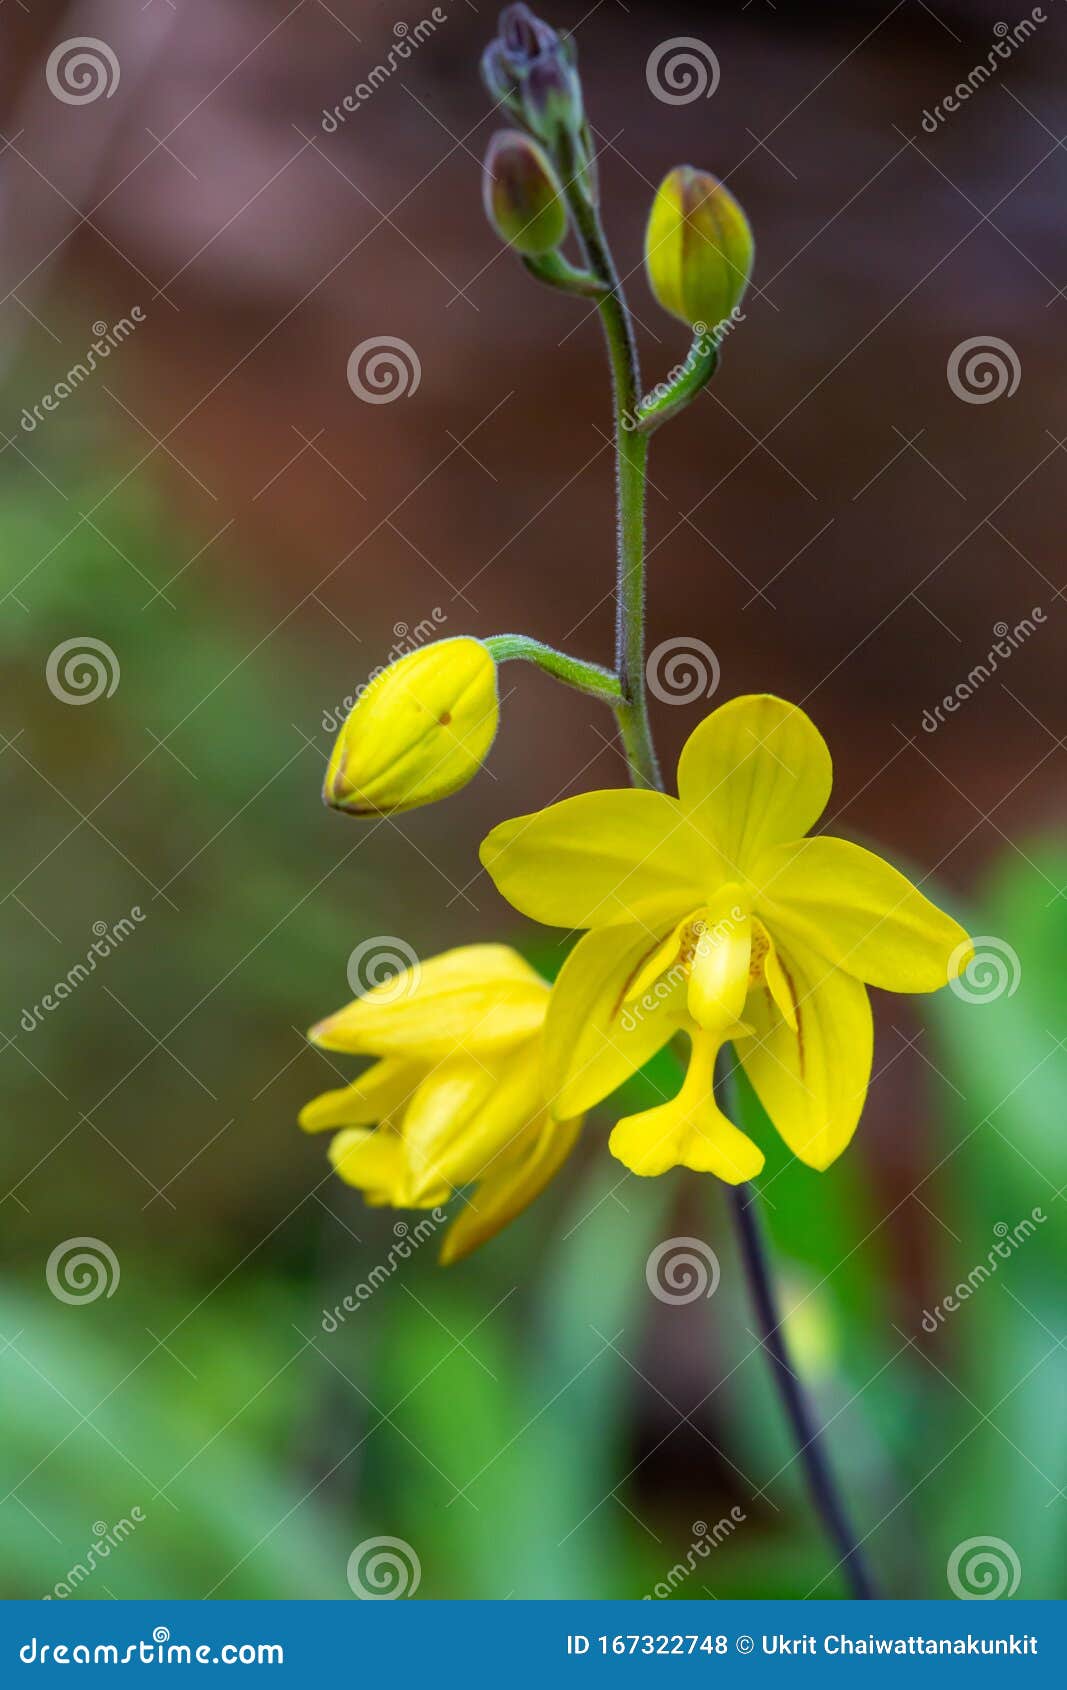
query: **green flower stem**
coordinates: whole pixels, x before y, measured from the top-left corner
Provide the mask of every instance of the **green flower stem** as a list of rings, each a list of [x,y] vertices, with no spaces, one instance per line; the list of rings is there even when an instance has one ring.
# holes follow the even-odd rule
[[[514,634],[490,636],[483,642],[497,663],[515,660],[531,661],[550,675],[582,693],[617,708],[622,696],[619,678],[614,672],[602,666],[571,657],[529,636]]]
[[[573,168],[566,168],[567,198],[589,268],[605,287],[597,303],[611,363],[614,405],[617,511],[617,592],[616,665],[622,696],[616,706],[616,715],[634,785],[660,788],[662,782],[651,734],[645,680],[645,511],[648,440],[632,426],[640,397],[640,376],[636,344],[619,277],[596,209],[582,189]]]
[[[641,434],[651,434],[666,421],[688,406],[713,376],[718,365],[718,349],[707,330],[695,334],[687,357],[675,378],[664,384],[638,407],[636,427]]]
[[[744,1184],[727,1188],[736,1226],[741,1252],[760,1329],[760,1342],[770,1358],[782,1402],[798,1446],[798,1457],[804,1469],[812,1500],[828,1536],[839,1553],[839,1564],[853,1599],[870,1600],[876,1595],[855,1534],[824,1453],[820,1429],[809,1398],[800,1381],[788,1349],[756,1207],[756,1194],[753,1188]]]
[[[604,293],[604,284],[590,271],[574,266],[559,251],[539,256],[524,256],[521,261],[528,272],[545,284],[579,296],[598,298]]]

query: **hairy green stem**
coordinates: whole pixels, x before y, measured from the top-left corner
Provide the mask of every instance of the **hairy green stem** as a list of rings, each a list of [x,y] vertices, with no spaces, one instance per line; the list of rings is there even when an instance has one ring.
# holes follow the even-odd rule
[[[605,290],[597,303],[610,359],[613,386],[617,508],[617,586],[616,665],[622,696],[615,709],[633,784],[655,788],[662,784],[651,733],[645,682],[645,509],[648,442],[632,425],[641,395],[637,346],[619,278],[596,208],[573,180],[567,197],[589,268],[602,281]]]
[[[488,637],[483,642],[497,663],[514,660],[530,661],[550,675],[586,695],[607,703],[617,708],[621,700],[621,686],[618,676],[606,667],[575,658],[526,635],[505,634]]]

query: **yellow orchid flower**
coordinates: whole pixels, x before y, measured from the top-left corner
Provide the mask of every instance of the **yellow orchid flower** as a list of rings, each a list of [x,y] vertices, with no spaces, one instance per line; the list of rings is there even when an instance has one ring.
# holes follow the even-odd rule
[[[636,1174],[656,1174],[680,1164],[738,1184],[761,1171],[764,1155],[718,1108],[711,1087],[718,1049],[730,1039],[774,1126],[799,1159],[823,1170],[843,1151],[856,1128],[870,1079],[873,1031],[867,985],[900,992],[934,991],[963,970],[972,952],[966,933],[886,862],[858,845],[827,836],[805,837],[824,811],[832,785],[831,759],[823,738],[803,710],[768,694],[737,698],[714,711],[691,734],[678,761],[678,798],[642,788],[587,793],[498,826],[483,843],[482,860],[503,895],[526,915],[547,924],[591,929],[571,952],[556,984],[545,1033],[546,1089],[562,1117],[584,1112],[605,1097],[680,1030],[689,1033],[692,1049],[688,1075],[676,1099],[618,1123],[610,1137],[611,1152]]]
[[[435,1209],[469,1186],[466,1204],[445,1235],[441,1262],[455,1262],[493,1236],[539,1195],[574,1146],[582,1119],[556,1120],[547,1109],[542,1084],[542,1037],[550,987],[516,952],[503,945],[474,945],[453,950],[392,976],[309,1030],[309,1039],[324,1050],[378,1058],[353,1084],[317,1096],[301,1113],[300,1125],[309,1132],[340,1128],[330,1146],[330,1159],[342,1179],[363,1191],[368,1204]]]

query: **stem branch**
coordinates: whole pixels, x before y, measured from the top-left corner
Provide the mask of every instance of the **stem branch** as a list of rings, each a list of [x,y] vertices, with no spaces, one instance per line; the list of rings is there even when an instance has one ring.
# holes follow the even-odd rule
[[[606,667],[575,658],[526,635],[504,634],[489,637],[483,642],[497,663],[513,660],[530,661],[555,678],[583,693],[618,708],[621,698],[621,686],[617,675]]]

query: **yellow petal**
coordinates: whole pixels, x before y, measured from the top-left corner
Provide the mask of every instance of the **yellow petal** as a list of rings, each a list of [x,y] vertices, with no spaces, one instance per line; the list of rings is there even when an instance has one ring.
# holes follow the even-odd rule
[[[314,1132],[341,1127],[373,1125],[403,1107],[421,1077],[421,1069],[401,1058],[391,1058],[374,1064],[355,1082],[345,1087],[325,1092],[308,1103],[300,1113],[299,1124],[305,1131]]]
[[[322,1048],[354,1054],[414,1055],[428,1065],[460,1047],[476,1053],[502,1048],[538,1033],[548,1004],[548,984],[514,951],[503,945],[473,945],[446,952],[388,979],[311,1029],[307,1037]]]
[[[609,1151],[636,1175],[657,1176],[678,1165],[700,1172],[711,1172],[733,1186],[758,1175],[766,1160],[757,1146],[722,1114],[715,1101],[712,1088],[714,1062],[722,1040],[713,1035],[697,1033],[686,1078],[677,1096],[663,1105],[620,1121],[609,1136]]]
[[[499,713],[495,661],[480,640],[461,637],[432,643],[402,657],[375,676],[358,699],[342,727],[330,759],[323,792],[326,803],[352,814],[365,816],[403,811],[446,797],[470,780],[485,758],[495,736]]]
[[[340,1132],[332,1140],[329,1149],[330,1161],[345,1182],[363,1191],[366,1201],[375,1206],[386,1204],[401,1208],[432,1207],[447,1200],[452,1191],[444,1184],[417,1197],[412,1191],[407,1160],[399,1134],[390,1128],[367,1129],[356,1127]]]
[[[582,1117],[557,1123],[544,1114],[524,1156],[481,1181],[466,1206],[447,1230],[440,1256],[441,1264],[447,1265],[462,1259],[497,1233],[527,1207],[545,1188],[572,1150],[582,1124]]]
[[[837,969],[798,942],[791,942],[787,948],[779,945],[778,956],[795,1004],[796,1029],[790,1028],[765,985],[750,994],[744,1013],[756,1036],[734,1040],[737,1054],[774,1126],[796,1156],[811,1167],[824,1170],[848,1144],[859,1121],[870,1078],[873,1040],[871,1012],[866,988],[852,976]]]
[[[767,852],[756,867],[760,906],[770,927],[788,941],[795,937],[870,985],[897,992],[924,992],[938,989],[965,966],[971,955],[966,931],[918,891],[903,875],[869,850],[841,839],[820,836]]]
[[[522,913],[545,924],[573,928],[595,927],[640,920],[648,905],[671,907],[676,918],[705,900],[709,873],[716,874],[708,847],[687,822],[676,801],[651,790],[621,789],[583,794],[529,815],[504,822],[492,831],[481,846],[481,860],[503,896]]]
[[[664,1045],[685,1021],[685,988],[683,976],[652,985],[636,1000],[628,1001],[628,985],[639,976],[646,959],[660,948],[659,935],[640,927],[618,925],[587,933],[570,953],[553,988],[544,1035],[544,1087],[556,1115],[564,1118],[583,1113],[616,1089]]]
[[[412,1099],[402,1122],[402,1140],[411,1171],[412,1189],[418,1197],[444,1184],[454,1190],[481,1178],[515,1156],[520,1141],[543,1107],[538,1050],[532,1047],[514,1059],[488,1067],[460,1056],[442,1064],[427,1077]]]
[[[760,853],[772,845],[798,840],[816,823],[828,800],[832,782],[831,758],[823,738],[803,710],[771,695],[741,696],[718,708],[695,729],[683,749],[678,766],[678,786],[681,803],[723,854],[731,876],[747,875]]]
[[[796,1032],[798,1026],[796,1008],[791,985],[780,960],[772,937],[762,922],[753,918],[753,963],[759,962],[762,966],[764,981],[775,1004],[791,1029]]]
[[[748,991],[752,933],[751,918],[735,905],[736,914],[726,914],[716,920],[712,909],[707,910],[692,953],[688,993],[688,1012],[699,1025],[708,1029],[725,1029],[740,1018]]]

